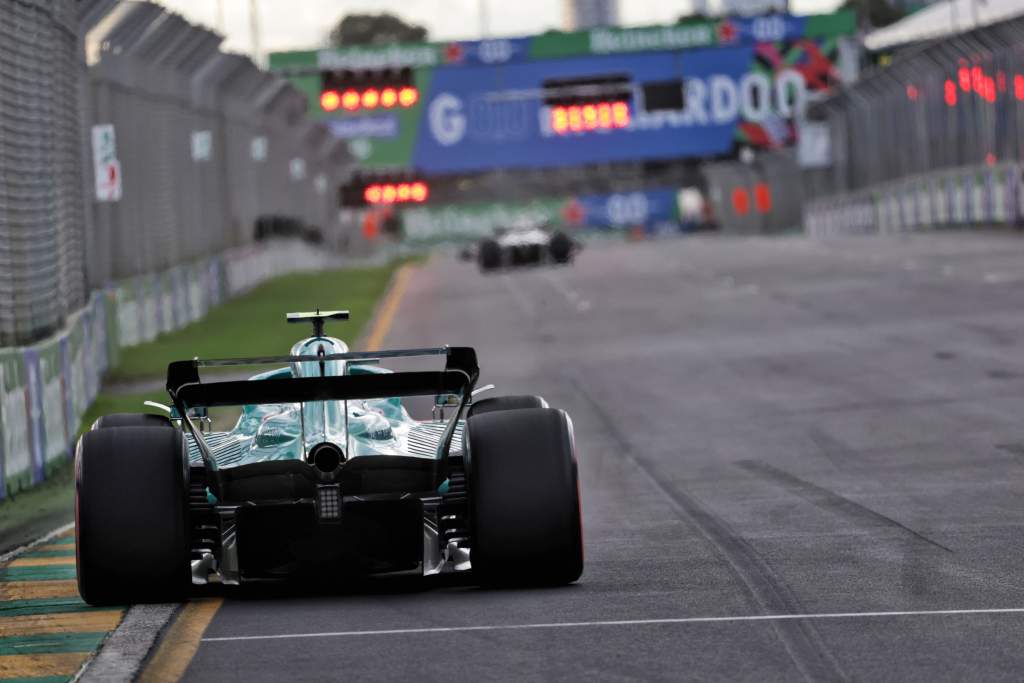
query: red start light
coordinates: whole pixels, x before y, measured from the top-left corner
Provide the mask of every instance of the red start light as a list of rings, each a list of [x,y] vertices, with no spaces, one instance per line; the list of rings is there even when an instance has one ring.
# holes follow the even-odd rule
[[[626,128],[630,122],[630,111],[627,103],[619,101],[594,103],[580,105],[554,106],[550,108],[550,127],[558,136],[573,133]]]
[[[367,187],[364,191],[364,198],[368,204],[377,204],[381,202],[382,190],[381,185],[374,184]]]
[[[944,86],[944,99],[948,107],[955,107],[957,103],[957,85],[951,80],[946,79]]]
[[[421,203],[426,200],[429,194],[429,190],[427,184],[423,182],[413,182],[410,187],[410,196],[413,202]]]
[[[377,107],[380,99],[380,94],[378,90],[371,88],[366,90],[362,94],[362,107],[365,109],[373,109]]]
[[[367,203],[373,205],[403,203],[422,203],[429,197],[429,189],[427,183],[420,181],[414,182],[390,183],[378,183],[367,186],[364,191],[364,198]]]
[[[341,97],[336,90],[325,90],[320,97],[320,103],[323,110],[328,112],[337,110],[341,103]]]
[[[971,88],[971,75],[969,69],[965,66],[961,66],[958,70],[958,79],[961,90],[965,92],[969,92]]]
[[[980,66],[974,66],[971,70],[971,82],[973,90],[978,94],[982,94],[984,86],[984,72]]]
[[[996,100],[996,84],[993,78],[989,76],[985,76],[983,80],[983,98],[988,102],[993,104]]]
[[[418,90],[414,87],[407,86],[400,89],[398,96],[398,100],[401,106],[406,108],[414,105],[418,101],[419,95]]]
[[[358,109],[360,105],[361,99],[359,92],[353,89],[345,90],[341,97],[341,106],[348,111],[354,111]]]
[[[380,108],[389,109],[397,107],[406,108],[414,106],[419,100],[419,92],[415,87],[407,86],[403,87],[387,86],[382,88],[369,87],[364,89],[348,88],[340,91],[336,89],[329,89],[322,92],[320,96],[320,105],[324,112],[333,112],[340,109],[346,112],[356,112],[362,110],[372,110]]]
[[[1016,99],[1024,101],[1024,75],[1016,74],[1013,79],[1014,93]]]

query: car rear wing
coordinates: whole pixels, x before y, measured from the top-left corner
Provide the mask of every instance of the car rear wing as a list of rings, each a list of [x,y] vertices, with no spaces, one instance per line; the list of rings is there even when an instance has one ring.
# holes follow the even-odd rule
[[[264,379],[259,381],[243,380],[186,384],[179,386],[173,397],[179,399],[189,408],[202,407],[234,406],[252,404],[300,403],[315,401],[366,399],[424,395],[467,394],[471,391],[471,378],[462,371],[445,370],[437,372],[398,372],[387,374],[353,375],[299,378]]]
[[[189,415],[189,408],[279,403],[301,403],[313,401],[345,400],[426,395],[454,394],[459,396],[459,406],[447,424],[437,452],[439,485],[447,476],[448,454],[457,423],[467,406],[479,374],[475,350],[469,347],[449,347],[445,347],[295,356],[273,356],[231,359],[176,361],[168,366],[167,390],[185,426],[194,438],[208,470],[217,478],[217,465],[202,435]],[[354,361],[368,361],[389,358],[436,356],[446,357],[445,368],[439,371],[413,371],[378,374],[330,376],[251,380],[234,380],[204,383],[200,381],[199,368],[208,367],[267,365],[299,362]]]
[[[469,378],[470,390],[480,375],[475,350],[470,347],[443,347],[404,349],[372,352],[349,352],[338,354],[270,356],[229,359],[198,359],[171,362],[168,367],[167,389],[173,398],[183,387],[200,383],[199,367],[278,365],[298,362],[355,361],[369,361],[391,358],[446,356],[444,372],[459,372]],[[247,391],[252,390],[252,383],[247,380],[236,384],[244,385]],[[422,373],[409,373],[397,372],[392,375],[416,375]],[[410,393],[390,395],[414,395],[421,392],[414,391]],[[367,396],[353,396],[350,398],[366,398]],[[216,384],[231,384],[231,382],[220,382]],[[262,380],[269,383],[275,380]],[[242,401],[249,404],[255,401]],[[277,380],[292,382],[296,380]]]

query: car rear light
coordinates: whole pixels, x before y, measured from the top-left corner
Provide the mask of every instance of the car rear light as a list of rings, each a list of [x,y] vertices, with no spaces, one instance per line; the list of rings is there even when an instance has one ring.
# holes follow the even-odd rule
[[[342,499],[339,485],[335,484],[318,485],[317,490],[317,495],[316,508],[318,519],[322,522],[337,522],[341,521]]]

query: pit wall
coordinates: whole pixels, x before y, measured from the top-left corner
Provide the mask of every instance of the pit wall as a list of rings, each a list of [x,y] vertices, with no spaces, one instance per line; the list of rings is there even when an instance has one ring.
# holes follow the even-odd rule
[[[854,192],[825,197],[807,202],[804,209],[803,223],[806,234],[816,237],[857,234],[888,234],[950,227],[993,226],[1021,226],[1024,221],[1024,165],[1016,162],[992,165],[974,165],[933,171],[883,183]]]
[[[274,277],[303,270],[317,270],[342,265],[338,257],[301,241],[273,242],[236,249],[152,275],[133,278],[92,293],[86,305],[68,317],[65,327],[52,337],[30,346],[0,349],[0,500],[43,482],[55,468],[73,457],[73,441],[83,414],[99,392],[105,371],[117,363],[119,349],[155,339],[159,334],[177,330],[203,317],[212,307]]]

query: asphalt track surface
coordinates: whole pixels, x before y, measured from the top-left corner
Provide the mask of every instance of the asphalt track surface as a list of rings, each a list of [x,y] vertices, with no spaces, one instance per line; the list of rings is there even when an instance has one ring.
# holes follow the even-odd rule
[[[1024,613],[996,611],[1024,608],[1024,418],[1024,241],[1011,234],[945,234],[816,242],[799,238],[726,240],[707,238],[603,246],[585,251],[573,267],[483,276],[470,265],[438,256],[413,276],[386,345],[472,344],[478,348],[485,383],[495,382],[502,393],[538,393],[571,413],[575,428],[584,491],[586,570],[578,585],[556,589],[495,591],[454,584],[226,597],[186,673],[187,681],[480,680],[1019,680],[1024,672]],[[776,620],[765,615],[811,615]]]

